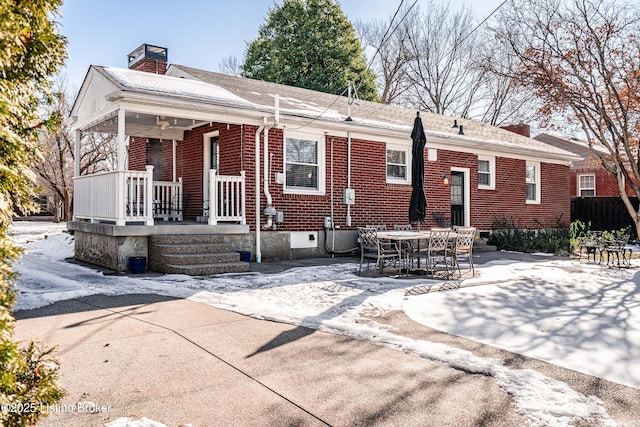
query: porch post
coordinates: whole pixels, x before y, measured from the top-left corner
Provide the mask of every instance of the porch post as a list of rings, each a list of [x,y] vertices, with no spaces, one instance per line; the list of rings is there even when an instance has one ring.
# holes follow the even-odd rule
[[[75,133],[74,156],[74,177],[79,177],[80,175],[81,146],[82,131],[76,128]],[[76,212],[75,205],[77,198],[74,197],[73,200],[74,205],[73,208],[74,216],[73,214],[72,220],[76,221],[75,212]],[[75,187],[75,181],[74,184]]]
[[[125,159],[126,155],[125,136],[125,109],[118,109],[117,122],[118,120],[117,149],[117,169],[121,171],[125,170]]]
[[[240,173],[242,179],[241,182],[241,192],[240,201],[241,205],[242,225],[246,225],[246,183],[245,172],[243,169]]]
[[[172,182],[176,182],[177,171],[176,150],[176,141],[174,138],[172,141]]]
[[[146,165],[146,177],[145,181],[146,187],[144,191],[145,221],[146,226],[153,226],[154,224],[153,209],[154,211],[153,198],[153,175],[154,165]]]
[[[216,169],[209,169],[209,210],[208,225],[217,225],[217,207],[218,199],[217,194]]]

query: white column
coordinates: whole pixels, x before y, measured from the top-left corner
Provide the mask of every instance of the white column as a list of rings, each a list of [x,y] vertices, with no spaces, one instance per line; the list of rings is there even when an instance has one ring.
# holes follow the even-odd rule
[[[117,147],[117,169],[121,171],[126,169],[126,163],[126,157],[125,124],[125,109],[118,109],[118,113],[117,118],[118,122]]]
[[[79,177],[80,175],[81,146],[82,131],[77,129],[75,130],[74,153],[74,177]],[[74,215],[72,220],[76,221],[75,214],[76,210],[75,205],[77,198],[74,197],[73,200],[74,205],[73,209]],[[74,185],[75,187],[75,180]]]
[[[153,175],[154,165],[146,165],[146,181],[145,179],[146,186],[144,196],[145,218],[145,224],[148,226],[154,226],[153,209]]]
[[[217,172],[216,169],[210,169],[209,174],[209,208],[208,225],[217,225],[217,203],[218,201],[216,175]]]
[[[75,132],[74,161],[75,159],[74,172],[74,176],[76,177],[80,176],[80,171],[81,149],[81,143],[82,131],[77,129],[76,128]]]
[[[174,138],[172,141],[172,181],[176,183],[177,175],[177,170],[176,149],[176,141]]]

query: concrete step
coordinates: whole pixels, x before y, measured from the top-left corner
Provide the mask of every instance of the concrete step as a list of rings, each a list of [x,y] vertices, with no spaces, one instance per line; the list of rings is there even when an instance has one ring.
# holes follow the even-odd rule
[[[165,255],[172,254],[201,254],[222,253],[233,252],[231,245],[224,243],[191,243],[169,244],[160,244],[152,243],[151,247],[154,252]]]
[[[238,261],[238,262],[207,264],[183,265],[174,265],[166,264],[163,272],[173,274],[182,274],[196,276],[201,276],[228,273],[235,273],[248,272],[250,269],[250,265],[246,262]]]
[[[155,245],[188,244],[201,244],[224,243],[224,236],[219,234],[173,234],[171,235],[150,235],[150,244]]]
[[[492,252],[497,251],[497,247],[493,245],[489,245],[486,240],[482,239],[476,239],[474,240],[473,251],[476,252]]]
[[[223,253],[201,253],[179,254],[162,254],[155,257],[157,264],[164,265],[162,264],[177,265],[195,265],[224,264],[238,262],[240,261],[240,254],[237,252],[225,252]]]

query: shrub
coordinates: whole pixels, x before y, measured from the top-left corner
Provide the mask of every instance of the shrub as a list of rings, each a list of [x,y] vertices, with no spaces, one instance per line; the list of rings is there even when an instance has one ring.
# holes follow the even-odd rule
[[[501,250],[507,250],[531,253],[531,252],[560,253],[568,252],[571,247],[571,231],[570,226],[558,219],[556,228],[550,228],[524,229],[518,226],[512,218],[503,217],[499,218],[495,218],[492,227],[492,232],[489,239],[489,243],[495,245]]]

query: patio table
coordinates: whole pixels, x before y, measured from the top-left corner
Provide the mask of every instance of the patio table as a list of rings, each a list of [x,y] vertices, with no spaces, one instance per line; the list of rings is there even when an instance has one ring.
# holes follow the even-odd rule
[[[420,240],[428,240],[432,234],[430,230],[413,231],[398,230],[394,231],[382,231],[378,232],[378,238],[397,242],[399,247],[402,247],[402,243],[407,243],[411,242],[410,245],[413,245],[414,240],[418,242],[417,247],[419,251],[419,244]],[[410,272],[409,264],[410,266],[410,259],[412,255],[411,251],[400,250],[400,271],[403,271],[402,265],[407,274]],[[449,231],[449,239],[454,240],[457,236],[454,231]],[[420,259],[418,256],[418,268],[420,268]]]

